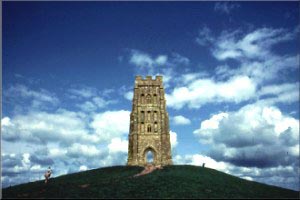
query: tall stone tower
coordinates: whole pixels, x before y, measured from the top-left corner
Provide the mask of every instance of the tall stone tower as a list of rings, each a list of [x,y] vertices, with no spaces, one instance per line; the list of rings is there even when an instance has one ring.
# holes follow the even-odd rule
[[[166,102],[164,94],[163,80],[161,76],[157,76],[153,81],[151,76],[147,76],[145,80],[140,76],[136,76],[135,82],[132,111],[130,117],[130,131],[129,136],[128,159],[127,165],[134,165],[145,166],[149,161],[147,158],[147,154],[151,153],[153,157],[153,165],[172,165],[170,138],[169,129],[169,118],[166,109]]]

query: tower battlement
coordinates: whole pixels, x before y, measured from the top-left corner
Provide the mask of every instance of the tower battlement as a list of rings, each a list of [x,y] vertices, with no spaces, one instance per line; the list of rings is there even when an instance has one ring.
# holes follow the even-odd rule
[[[135,77],[135,80],[140,81],[158,80],[162,81],[163,80],[163,76],[159,75],[155,76],[155,79],[152,79],[152,76],[146,76],[146,77],[144,80],[142,76],[138,75]]]
[[[135,88],[139,87],[140,86],[161,86],[159,87],[163,88],[163,77],[161,76],[156,76],[155,79],[152,79],[152,76],[146,76],[146,77],[144,80],[142,76],[136,76],[135,81]]]

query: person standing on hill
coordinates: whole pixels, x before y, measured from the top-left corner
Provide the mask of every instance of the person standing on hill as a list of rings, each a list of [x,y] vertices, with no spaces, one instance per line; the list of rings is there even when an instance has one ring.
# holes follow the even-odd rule
[[[52,173],[52,171],[50,165],[47,171],[46,171],[44,175],[45,179],[45,184],[47,184],[49,179],[50,179],[50,177]]]

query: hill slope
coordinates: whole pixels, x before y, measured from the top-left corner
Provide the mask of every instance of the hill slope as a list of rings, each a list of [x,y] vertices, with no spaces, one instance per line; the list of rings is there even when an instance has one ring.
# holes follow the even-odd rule
[[[161,170],[157,170],[150,174],[133,178],[134,175],[142,171],[143,167],[136,167],[120,166],[96,169],[78,173],[66,175],[50,179],[49,185],[45,185],[43,181],[39,181],[15,186],[3,189],[3,198],[96,198],[193,198],[250,198],[254,197],[259,198],[299,198],[298,192],[277,187],[267,185],[238,178],[212,169],[186,165],[176,165],[174,166],[168,166]]]

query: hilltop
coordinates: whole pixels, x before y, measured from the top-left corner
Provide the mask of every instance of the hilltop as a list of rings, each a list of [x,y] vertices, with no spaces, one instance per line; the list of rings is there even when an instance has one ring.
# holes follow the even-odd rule
[[[212,169],[188,165],[165,166],[162,170],[156,170],[150,174],[137,177],[132,176],[140,172],[144,169],[140,167],[119,166],[102,168],[60,176],[55,178],[51,178],[49,184],[45,185],[43,181],[38,181],[5,188],[2,191],[3,198],[299,198],[299,193],[295,191],[246,180]]]

